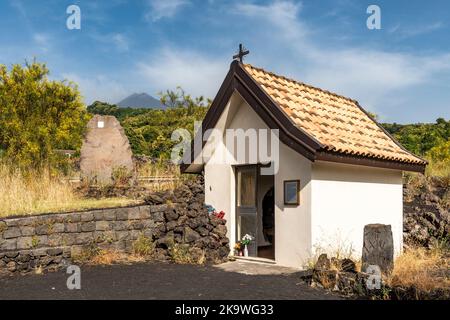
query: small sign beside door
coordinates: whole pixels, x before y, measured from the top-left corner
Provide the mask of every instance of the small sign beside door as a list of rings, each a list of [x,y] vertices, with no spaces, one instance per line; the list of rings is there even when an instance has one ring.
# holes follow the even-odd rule
[[[287,205],[299,205],[300,201],[300,180],[287,180],[285,181],[284,182],[284,204]]]

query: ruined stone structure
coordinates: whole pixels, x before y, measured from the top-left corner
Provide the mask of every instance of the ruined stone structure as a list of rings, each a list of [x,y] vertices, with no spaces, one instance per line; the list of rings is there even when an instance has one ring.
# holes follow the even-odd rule
[[[95,115],[89,122],[87,126],[87,132],[85,136],[81,150],[80,164],[81,174],[83,178],[93,179],[100,183],[107,183],[111,181],[114,170],[124,170],[133,171],[132,152],[128,139],[123,129],[117,119],[113,116]]]

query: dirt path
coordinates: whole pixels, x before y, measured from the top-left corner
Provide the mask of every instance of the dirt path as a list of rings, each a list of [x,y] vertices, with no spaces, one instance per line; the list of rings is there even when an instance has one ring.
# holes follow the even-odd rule
[[[23,276],[4,277],[0,278],[0,299],[243,299],[307,299],[339,299],[339,297],[318,289],[311,288],[301,281],[297,272],[283,272],[276,274],[259,273],[254,271],[250,274],[235,272],[241,267],[237,265],[229,265],[224,268],[209,266],[200,266],[157,263],[141,263],[129,265],[87,266],[81,268],[81,290],[68,290],[66,284],[68,275],[63,271],[41,275],[32,274]],[[259,268],[251,265],[252,271]]]

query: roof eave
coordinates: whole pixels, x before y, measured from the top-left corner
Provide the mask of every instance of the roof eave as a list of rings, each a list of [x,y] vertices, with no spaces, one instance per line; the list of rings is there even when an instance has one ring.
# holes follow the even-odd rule
[[[425,173],[426,163],[411,163],[399,161],[395,161],[384,159],[369,158],[369,157],[344,154],[336,152],[324,151],[319,151],[316,155],[316,160],[324,161],[347,164],[373,167],[412,172]]]

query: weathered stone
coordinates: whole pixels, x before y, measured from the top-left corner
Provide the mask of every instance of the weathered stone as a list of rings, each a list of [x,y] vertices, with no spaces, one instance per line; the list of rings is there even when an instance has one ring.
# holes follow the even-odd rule
[[[20,250],[24,249],[28,249],[32,248],[32,241],[33,243],[32,237],[22,237],[17,240],[17,249]]]
[[[94,216],[92,212],[85,212],[81,214],[81,222],[89,222],[93,220],[94,220]]]
[[[114,224],[114,230],[119,231],[127,230],[128,228],[128,223],[125,221],[115,221]]]
[[[128,212],[128,219],[131,220],[135,220],[140,219],[140,214],[139,207],[129,207],[131,208],[127,208]]]
[[[133,171],[132,152],[126,135],[118,120],[113,116],[95,115],[87,124],[87,132],[82,145],[80,159],[80,166],[82,177],[90,180],[93,179],[100,183],[108,183],[112,182],[118,169],[127,174]]]
[[[48,236],[48,244],[51,246],[60,246],[64,244],[63,241],[64,239],[62,234],[52,234]]]
[[[49,234],[51,230],[51,226],[46,224],[40,224],[35,227],[35,234],[38,235],[45,235]]]
[[[8,227],[3,233],[3,238],[5,239],[16,238],[21,236],[21,233],[19,228],[17,227]]]
[[[60,255],[63,253],[63,249],[61,248],[49,248],[51,249],[47,249],[47,254],[51,256],[55,256]]]
[[[153,220],[147,219],[146,220],[142,220],[143,226],[144,224],[144,229],[147,229],[155,227],[155,222]]]
[[[118,208],[116,212],[117,220],[128,220],[128,209],[126,208],[120,208],[119,210]]]
[[[145,199],[146,203],[151,204],[149,205],[161,204],[165,201],[159,196],[157,194],[151,193]]]
[[[219,225],[213,229],[213,232],[220,236],[221,237],[225,237],[227,233],[227,229],[225,225]]]
[[[17,266],[16,262],[12,261],[11,261],[7,263],[6,267],[9,272],[13,272],[16,271],[16,266]]]
[[[31,260],[30,251],[22,251],[16,259],[18,261],[22,263],[23,263],[27,262]]]
[[[182,243],[183,241],[182,235],[178,233],[174,233],[174,239],[176,243]]]
[[[88,244],[92,242],[94,240],[93,237],[93,232],[84,232],[75,234],[76,236],[76,244],[80,244],[80,245],[84,244]]]
[[[338,271],[334,270],[314,270],[313,273],[313,281],[314,281],[320,284],[325,288],[327,289],[331,289],[335,290],[337,286],[338,275]]]
[[[104,214],[103,210],[95,210],[94,212],[93,210],[93,215],[95,220],[97,221],[105,219],[104,218]]]
[[[70,223],[76,223],[81,221],[81,214],[79,213],[70,213],[72,214],[68,214],[65,220],[65,222]]]
[[[152,215],[152,219],[156,222],[163,222],[165,221],[164,214],[163,212],[153,212]]]
[[[88,232],[95,231],[96,229],[96,223],[92,221],[90,222],[86,222],[81,224],[81,231],[84,232]]]
[[[4,221],[0,221],[0,238],[2,233],[3,232],[7,229],[7,225]]]
[[[112,221],[117,219],[116,218],[120,220],[124,220],[127,218],[123,219],[119,218],[119,213],[124,211],[121,210],[123,209],[105,209],[103,212],[103,214],[104,220],[108,221]]]
[[[176,221],[169,221],[168,223],[167,221],[166,228],[169,231],[174,230],[174,229],[178,224],[178,222]]]
[[[340,267],[341,271],[345,272],[349,272],[356,273],[356,264],[351,259],[345,258],[340,261]]]
[[[55,233],[60,233],[64,232],[65,226],[63,223],[55,223],[52,228],[52,232]]]
[[[219,218],[214,215],[211,215],[209,219],[212,226],[213,225],[215,227],[219,225],[224,224],[224,220]]]
[[[208,224],[208,218],[203,216],[197,216],[197,217],[187,220],[186,224],[193,229],[203,226],[206,226],[204,225]]]
[[[74,233],[68,233],[70,234],[66,234],[62,235],[62,244],[65,246],[72,246],[70,245],[76,244],[76,234]]]
[[[221,246],[220,242],[215,239],[211,237],[209,237],[208,246],[209,248],[215,250],[221,247]]]
[[[70,233],[74,233],[82,231],[78,223],[66,223],[65,226],[66,232]]]
[[[29,243],[32,249],[36,248],[40,246],[46,246],[48,243],[48,237],[47,235],[43,235],[37,236],[38,235],[34,235],[30,237],[26,237],[26,239],[29,239]],[[22,239],[24,239],[23,237]]]
[[[184,242],[188,243],[193,242],[202,237],[197,233],[197,232],[193,230],[189,227],[186,226],[184,229],[183,238],[184,238]]]
[[[99,231],[103,231],[110,230],[110,223],[107,221],[97,221],[95,226],[95,230]]]
[[[151,215],[150,206],[141,206],[140,209],[140,215],[141,219],[150,219],[151,217]]]
[[[169,206],[166,204],[163,204],[159,205],[154,205],[150,206],[150,209],[151,213],[158,212],[164,212],[168,210]]]
[[[128,231],[116,231],[116,238],[118,242],[130,239],[130,232]]]
[[[394,261],[394,251],[392,231],[390,225],[376,224],[369,224],[364,227],[364,233],[362,257],[362,271],[367,273],[367,268],[371,265],[377,265],[383,273],[387,273],[392,270]]]
[[[32,252],[35,257],[39,257],[44,256],[47,254],[47,249],[43,248],[39,248],[41,249],[33,249]]]
[[[132,230],[128,233],[130,234],[130,238],[131,240],[135,240],[139,238],[142,234],[142,232],[138,230]]]
[[[174,234],[173,232],[168,232],[165,236],[157,240],[157,244],[158,246],[162,246],[164,248],[168,248],[172,246],[175,243]]]
[[[175,209],[169,209],[169,210],[165,212],[165,219],[168,221],[172,221],[178,219],[178,215],[179,216]]]
[[[19,252],[17,251],[10,251],[12,252],[8,252],[4,255],[7,257],[12,259],[17,257],[19,254]]]
[[[20,227],[20,229],[22,236],[31,236],[35,234],[35,228],[31,226],[24,226]]]
[[[327,254],[321,254],[318,258],[318,259],[314,266],[314,270],[323,271],[329,270],[331,266],[331,263],[329,258],[328,260]]]
[[[230,250],[228,245],[224,245],[219,248],[218,253],[221,258],[226,258],[229,254]]]
[[[129,229],[132,230],[142,230],[144,227],[144,223],[141,221],[137,220],[135,221],[131,221],[129,224]]]
[[[17,239],[15,238],[13,239],[9,239],[2,241],[4,242],[0,241],[0,251],[5,251],[16,250],[17,248]]]
[[[4,221],[8,227],[15,227],[19,225],[18,221],[19,223],[19,220],[17,219],[8,219]]]

